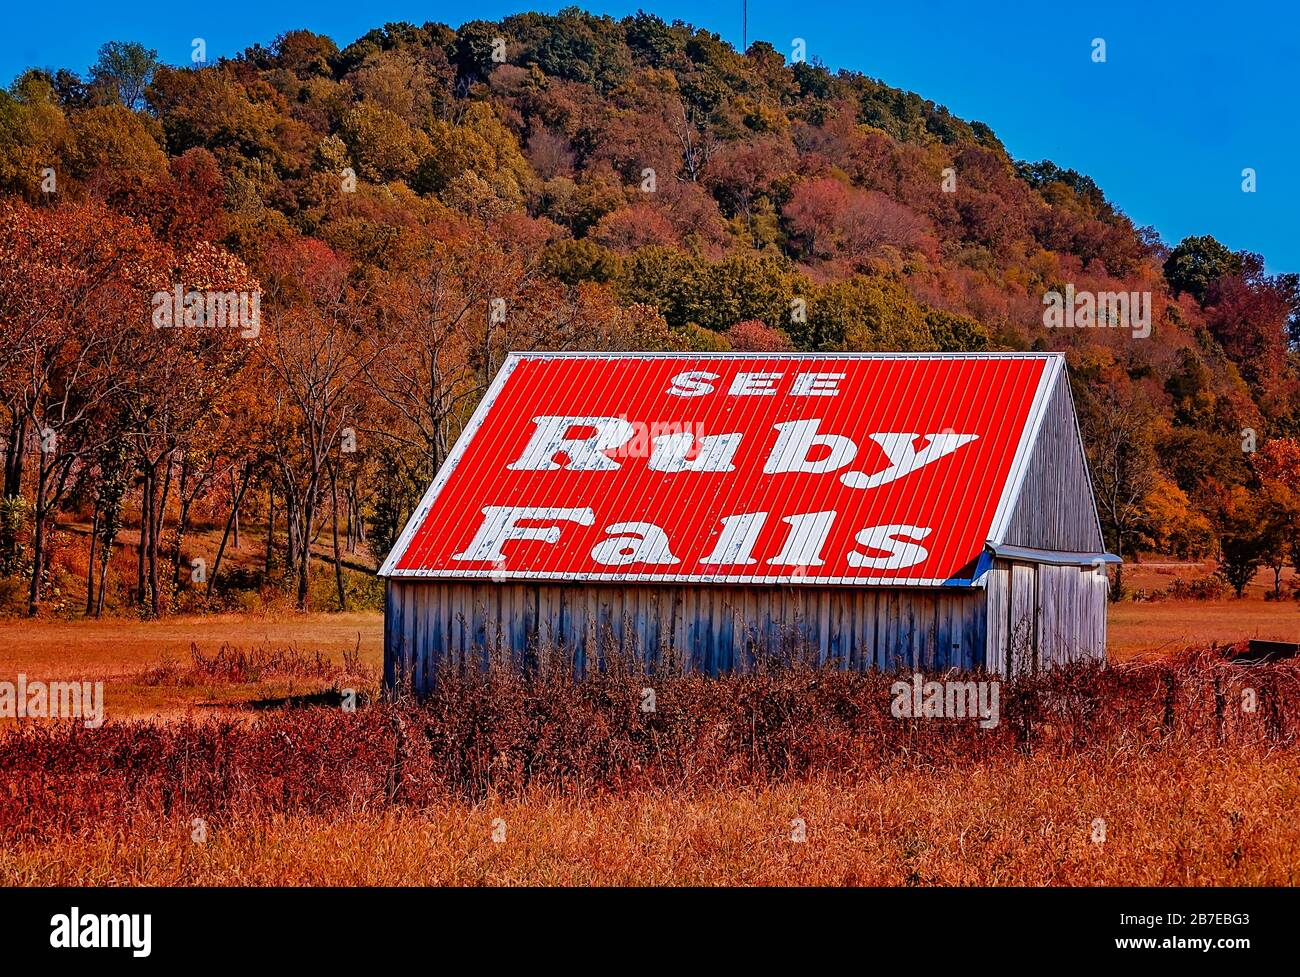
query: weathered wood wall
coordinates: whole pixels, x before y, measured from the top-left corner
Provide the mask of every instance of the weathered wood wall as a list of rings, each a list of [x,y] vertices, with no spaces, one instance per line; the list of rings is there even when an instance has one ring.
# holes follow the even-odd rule
[[[952,668],[982,668],[1005,675],[1085,658],[1105,658],[1107,578],[1103,569],[995,560],[983,588],[942,589],[640,585],[628,587],[553,583],[454,583],[389,579],[386,604],[385,679],[389,685],[410,683],[417,692],[428,691],[442,662],[482,664],[494,653],[528,668],[539,648],[559,648],[571,655],[577,672],[597,665],[601,652],[616,649],[641,656],[648,663],[672,661],[687,669],[716,674],[750,667],[756,653],[805,649],[821,663],[848,669],[936,672]]]
[[[1024,479],[1002,543],[1064,552],[1099,553],[1104,549],[1085,453],[1078,428],[1067,376],[1063,371],[1055,382],[1039,434],[1034,444]]]
[[[567,649],[579,670],[593,666],[604,647],[634,652],[649,662],[669,660],[711,674],[748,668],[756,650],[787,651],[797,644],[815,652],[819,661],[847,669],[878,669],[929,672],[983,666],[987,640],[985,630],[985,592],[978,588],[934,590],[900,588],[689,586],[663,585],[620,586],[550,583],[459,583],[389,579],[386,606],[385,679],[389,684],[410,682],[417,692],[428,691],[440,662],[483,662],[494,650],[525,666],[540,645]]]
[[[986,658],[989,670],[1007,674],[1044,668],[1081,658],[1104,659],[1106,644],[1107,577],[1103,567],[1064,566],[997,560],[987,576],[988,613]]]

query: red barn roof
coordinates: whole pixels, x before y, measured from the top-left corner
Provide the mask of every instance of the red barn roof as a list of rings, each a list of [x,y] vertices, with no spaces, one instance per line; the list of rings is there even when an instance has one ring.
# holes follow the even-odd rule
[[[981,575],[988,547],[1002,542],[1050,393],[1065,369],[1061,354],[651,354],[524,353],[510,355],[380,571],[384,577],[900,585],[968,585]]]

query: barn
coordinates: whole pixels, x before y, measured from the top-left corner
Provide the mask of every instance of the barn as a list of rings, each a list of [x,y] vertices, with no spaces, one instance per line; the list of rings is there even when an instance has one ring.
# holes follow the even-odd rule
[[[838,668],[933,671],[978,668],[1003,675],[1106,654],[1106,564],[1117,560],[1105,551],[1064,358],[1055,353],[841,354],[515,353],[508,358],[379,571],[386,580],[385,675],[387,683],[427,691],[443,663],[474,663],[505,655],[527,668],[541,649],[565,651],[580,672],[611,648],[712,673],[745,668],[759,652],[796,644]]]

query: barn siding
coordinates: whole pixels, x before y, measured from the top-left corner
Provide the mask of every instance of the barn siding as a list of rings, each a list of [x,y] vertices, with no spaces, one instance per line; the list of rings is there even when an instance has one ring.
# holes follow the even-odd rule
[[[1104,550],[1086,458],[1079,432],[1066,372],[1062,370],[1053,387],[1039,434],[1035,441],[1020,491],[1002,540],[1004,544],[1075,553],[1098,553]]]
[[[385,683],[428,690],[441,663],[484,665],[493,651],[522,668],[536,665],[539,646],[564,648],[578,672],[599,666],[598,649],[613,645],[653,665],[673,661],[686,669],[715,674],[748,669],[760,651],[788,652],[802,642],[820,663],[847,670],[937,671],[980,668],[1003,675],[1049,667],[1083,657],[1105,659],[1107,578],[1103,568],[1058,566],[998,559],[986,575],[984,589],[912,590],[903,588],[702,586],[585,586],[581,584],[504,584],[389,580],[385,616]]]
[[[1006,673],[1008,662],[1010,578],[1010,567],[1007,563],[997,562],[988,572],[985,581],[987,600],[986,622],[987,636],[985,660],[989,672]]]
[[[986,585],[988,604],[985,656],[989,670],[1007,675],[1063,664],[1081,658],[1104,660],[1106,644],[1107,577],[1103,567],[1064,566],[997,560],[988,574]]]
[[[471,584],[389,579],[386,612],[385,680],[390,684],[409,681],[417,691],[427,691],[441,662],[482,664],[494,647],[513,662],[533,662],[540,644],[565,648],[578,671],[599,666],[598,650],[609,644],[653,664],[674,655],[684,668],[713,674],[749,668],[760,651],[790,652],[803,643],[821,663],[843,668],[934,671],[984,666],[986,645],[985,592],[977,588],[927,591],[895,588],[667,586],[601,587],[572,584]]]

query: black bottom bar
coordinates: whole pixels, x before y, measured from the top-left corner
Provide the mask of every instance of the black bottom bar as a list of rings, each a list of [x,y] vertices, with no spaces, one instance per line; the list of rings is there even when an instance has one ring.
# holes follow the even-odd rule
[[[1299,901],[1295,889],[978,889],[728,890],[131,889],[0,889],[0,934],[7,963],[31,959],[76,965],[111,960],[129,968],[222,963],[363,965],[420,960],[434,969],[478,958],[499,967],[502,955],[559,965],[566,955],[615,966],[633,956],[679,960],[716,957],[734,966],[738,959],[789,949],[807,959],[846,952],[874,964],[891,959],[928,970],[961,961],[971,964],[1132,959],[1186,963],[1193,958],[1228,966],[1263,952],[1275,957],[1294,948]],[[71,946],[91,942],[117,942],[118,947]]]

